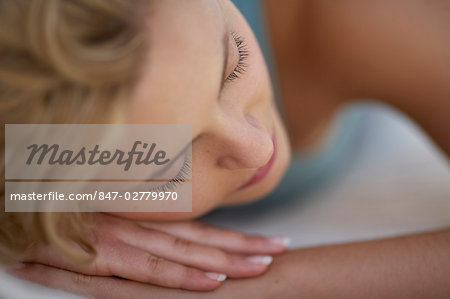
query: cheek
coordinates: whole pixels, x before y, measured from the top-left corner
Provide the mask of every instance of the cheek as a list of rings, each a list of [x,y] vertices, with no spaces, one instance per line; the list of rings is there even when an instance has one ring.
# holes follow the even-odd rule
[[[192,210],[195,215],[201,215],[211,210],[219,204],[224,197],[222,187],[224,187],[217,183],[221,180],[215,176],[215,171],[213,167],[214,163],[207,158],[207,155],[203,155],[200,153],[193,153],[193,168],[192,177],[193,181],[192,190]],[[197,160],[196,157],[200,157]]]
[[[216,207],[219,201],[217,191],[215,192],[214,188],[212,188],[212,184],[208,185],[207,183],[203,184],[197,183],[194,179],[194,183],[192,193],[192,213],[197,216],[203,215],[211,210]]]
[[[206,153],[195,150],[199,146],[195,146],[192,155],[193,160],[192,169],[192,212],[159,212],[149,213],[145,212],[119,213],[106,213],[113,215],[133,220],[154,221],[174,221],[194,219],[208,212],[218,205],[224,197],[219,184],[216,183],[219,181],[214,175],[214,169],[211,168],[212,163],[206,158],[201,158],[209,156]]]

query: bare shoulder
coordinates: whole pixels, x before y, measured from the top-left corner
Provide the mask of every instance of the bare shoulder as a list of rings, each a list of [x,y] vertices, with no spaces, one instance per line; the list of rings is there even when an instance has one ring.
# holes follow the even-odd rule
[[[338,80],[334,82],[319,82],[322,87],[324,83],[328,85],[350,88],[349,93],[358,93],[365,92],[367,96],[387,96],[391,94],[380,94],[380,83],[383,87],[382,90],[387,93],[396,93],[412,81],[418,81],[417,76],[412,76],[419,71],[435,82],[441,82],[443,78],[450,78],[450,4],[450,0],[298,0],[286,0],[286,5],[276,4],[274,0],[266,0],[266,9],[276,54],[280,57],[278,65],[287,69],[291,72],[297,73],[303,70],[310,76],[317,75],[318,79],[326,77],[328,81]]]
[[[270,3],[269,22],[272,33],[277,63],[281,74],[286,73],[286,82],[295,78],[295,87],[303,81],[302,91],[307,90],[317,86],[316,90],[307,95],[313,94],[322,103],[324,90],[331,98],[345,101],[352,98],[368,97],[380,99],[400,109],[417,121],[450,156],[450,136],[445,128],[450,127],[450,0],[285,0],[292,4],[283,7],[274,3],[275,0],[266,0]],[[275,24],[277,11],[282,11],[280,24]]]
[[[376,1],[364,0],[317,0],[308,2],[310,7],[309,33],[304,41],[311,45],[310,57],[317,69],[331,79],[335,81],[334,85],[345,89],[348,97],[370,97],[382,100],[405,112],[427,131],[434,140],[450,155],[450,136],[446,128],[450,127],[450,40],[450,0],[380,0]]]
[[[381,0],[377,1],[339,0],[335,1],[317,0],[311,9],[312,15],[310,41],[314,48],[312,52],[316,66],[336,80],[336,86],[344,87],[348,92],[348,97],[371,97],[380,99],[408,114],[436,141],[446,153],[450,156],[450,136],[446,128],[450,128],[450,1],[438,0]]]

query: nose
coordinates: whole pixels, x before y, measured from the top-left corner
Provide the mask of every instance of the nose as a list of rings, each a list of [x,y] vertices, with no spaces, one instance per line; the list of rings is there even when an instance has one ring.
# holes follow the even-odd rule
[[[274,145],[272,135],[273,134],[263,127],[256,117],[247,114],[242,117],[233,121],[228,121],[219,128],[220,132],[217,136],[222,139],[217,144],[222,145],[218,150],[219,154],[217,162],[219,166],[231,170],[255,169],[264,166],[270,159],[274,151]]]

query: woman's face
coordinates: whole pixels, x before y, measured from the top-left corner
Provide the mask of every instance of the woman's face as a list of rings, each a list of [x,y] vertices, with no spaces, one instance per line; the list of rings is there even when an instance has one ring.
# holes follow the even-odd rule
[[[130,103],[129,123],[171,123],[192,124],[192,150],[193,205],[192,213],[127,213],[122,216],[140,219],[169,220],[194,218],[218,206],[247,202],[265,195],[276,186],[287,166],[290,156],[289,146],[285,130],[273,102],[273,95],[266,66],[255,37],[243,17],[229,0],[166,0],[152,2],[147,24],[149,49],[142,67],[140,79]]]

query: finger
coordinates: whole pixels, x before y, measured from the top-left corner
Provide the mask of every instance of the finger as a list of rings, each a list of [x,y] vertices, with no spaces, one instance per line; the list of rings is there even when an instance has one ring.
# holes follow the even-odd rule
[[[236,278],[251,277],[259,275],[266,271],[273,258],[267,255],[245,256],[229,253],[217,248],[205,245],[199,244],[170,235],[163,232],[146,229],[136,228],[132,234],[123,232],[123,233],[118,232],[120,239],[132,246],[145,250],[155,255],[170,261],[208,271],[219,273],[223,273],[230,277]]]
[[[144,284],[114,277],[103,277],[86,275],[38,264],[26,264],[24,268],[11,270],[10,269],[9,273],[20,278],[44,285],[48,287],[62,290],[79,295],[91,298],[106,298],[110,299],[133,298],[198,298],[203,294],[197,292],[193,293],[187,291],[164,288],[148,284]]]
[[[189,290],[196,290],[201,291],[212,290],[220,286],[221,282],[227,278],[222,274],[205,272],[201,270],[189,267],[170,261],[163,259],[145,251],[129,246],[129,248],[120,249],[116,252],[126,252],[126,256],[120,256],[106,257],[102,262],[109,265],[111,274],[137,281],[149,283],[172,288],[179,288]]]
[[[102,243],[102,248],[99,248],[99,254],[96,258],[95,262],[87,265],[73,263],[68,261],[54,249],[42,250],[34,255],[34,260],[38,260],[42,264],[52,266],[86,274],[101,276],[117,276],[145,283],[149,283],[172,288],[180,288],[188,290],[204,291],[216,289],[226,277],[224,274],[206,272],[201,270],[189,267],[166,260],[156,256],[148,252],[121,242],[115,242],[114,244]]]
[[[147,228],[156,229],[178,237],[202,244],[208,245],[223,249],[230,252],[245,254],[280,254],[286,250],[290,242],[289,238],[283,237],[266,237],[255,235],[248,235],[231,230],[211,226],[198,221],[192,221],[188,222],[177,222],[165,223],[141,222],[140,225]]]

